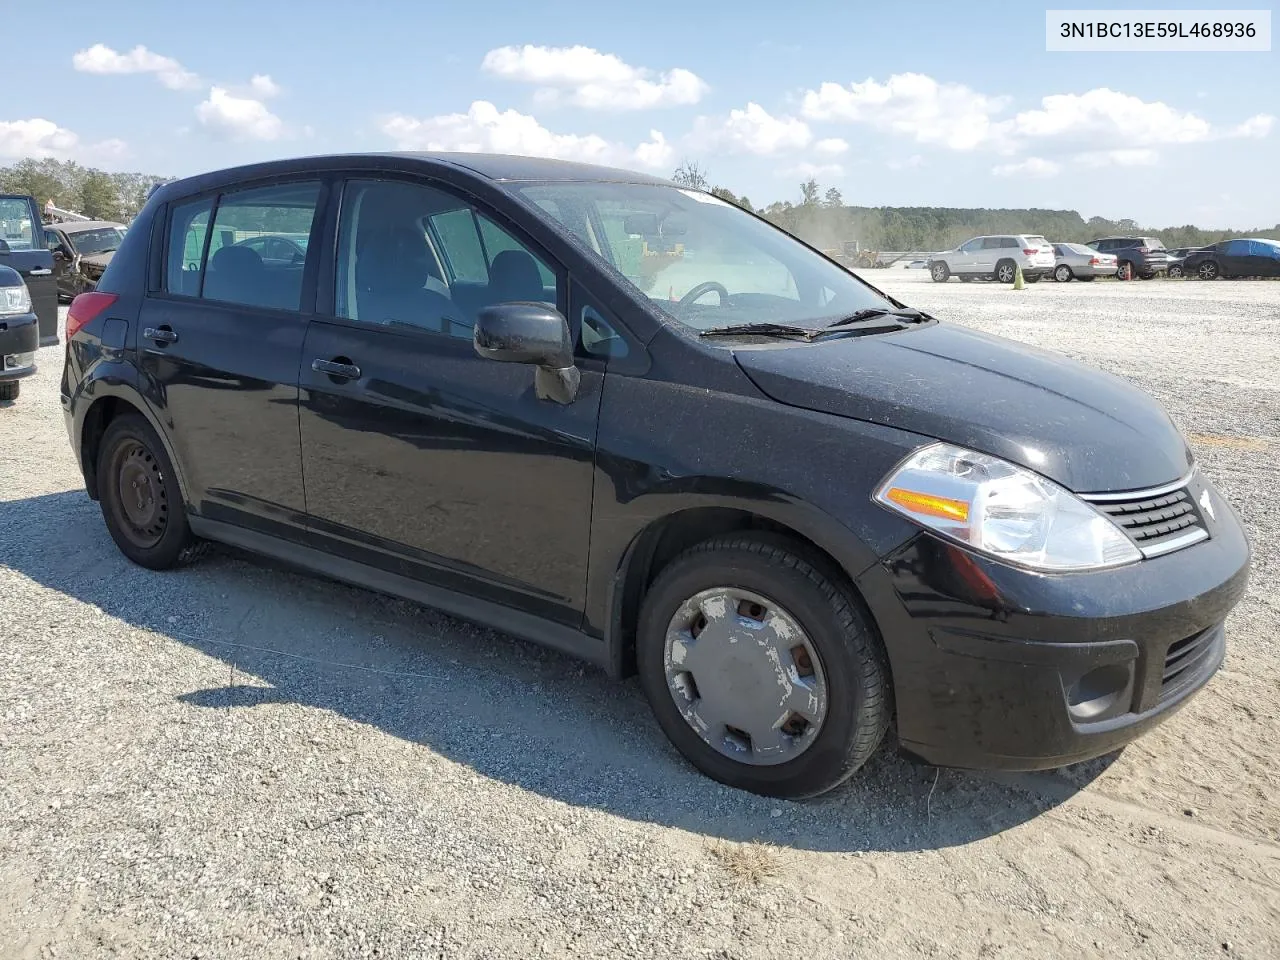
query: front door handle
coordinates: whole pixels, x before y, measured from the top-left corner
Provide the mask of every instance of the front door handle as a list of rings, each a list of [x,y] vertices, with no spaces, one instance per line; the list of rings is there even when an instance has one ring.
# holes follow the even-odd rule
[[[177,333],[167,326],[162,326],[158,328],[149,327],[144,329],[144,337],[151,340],[161,343],[169,344],[177,342],[179,338]]]
[[[335,378],[352,380],[360,378],[361,374],[360,368],[352,363],[339,360],[331,360],[315,359],[311,364],[313,371],[326,374]]]
[[[46,276],[52,274],[52,270],[49,268],[35,268],[29,271],[29,276]]]

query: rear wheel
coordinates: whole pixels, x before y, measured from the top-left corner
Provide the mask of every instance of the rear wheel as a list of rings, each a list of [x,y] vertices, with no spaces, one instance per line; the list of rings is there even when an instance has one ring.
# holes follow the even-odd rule
[[[112,537],[123,554],[138,565],[158,570],[171,568],[193,557],[197,545],[188,524],[180,488],[168,457],[158,436],[144,418],[137,414],[130,414],[111,420],[100,443],[97,477],[99,498],[105,522]]]
[[[1016,266],[1012,260],[1003,260],[996,264],[995,273],[995,279],[1002,283],[1013,283],[1016,275]]]
[[[1212,280],[1216,279],[1220,276],[1221,272],[1219,265],[1214,261],[1210,260],[1206,260],[1197,267],[1197,274],[1201,280]]]
[[[6,403],[16,401],[20,393],[20,381],[7,381],[0,384],[0,403]]]
[[[1168,268],[1167,275],[1169,279],[1177,279],[1183,277],[1183,271],[1181,265],[1170,265]]]
[[[930,266],[930,273],[931,277],[934,282],[942,283],[947,281],[951,275],[948,265],[942,262],[935,263]]]
[[[1073,278],[1073,274],[1069,266],[1062,264],[1055,269],[1054,275],[1056,282],[1070,282]]]
[[[1134,276],[1134,269],[1133,264],[1127,261],[1120,261],[1118,265],[1117,279],[1124,280],[1131,280]]]
[[[869,758],[884,736],[890,717],[888,673],[878,637],[848,587],[803,558],[802,552],[783,539],[741,534],[709,540],[683,553],[660,574],[644,601],[637,637],[637,657],[641,683],[662,729],[681,753],[706,775],[734,787],[772,796],[799,798],[824,793],[849,777]]]

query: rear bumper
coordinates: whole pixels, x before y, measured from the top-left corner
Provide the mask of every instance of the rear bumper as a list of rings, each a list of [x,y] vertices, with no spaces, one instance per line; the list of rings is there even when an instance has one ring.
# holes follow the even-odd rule
[[[40,344],[38,321],[34,313],[14,316],[7,316],[0,318],[0,381],[7,381],[19,379],[32,375],[37,371],[34,355]],[[30,362],[14,365],[10,359],[24,354],[32,354]]]
[[[899,739],[904,749],[933,764],[985,769],[1033,770],[1056,767],[1108,753],[1141,735],[1177,711],[1218,670],[1225,652],[1224,620],[1245,592],[1250,554],[1241,526],[1225,505],[1209,539],[1186,549],[1105,572],[1057,575],[1034,574],[991,561],[923,533],[861,576],[858,583],[884,635],[894,679]]]

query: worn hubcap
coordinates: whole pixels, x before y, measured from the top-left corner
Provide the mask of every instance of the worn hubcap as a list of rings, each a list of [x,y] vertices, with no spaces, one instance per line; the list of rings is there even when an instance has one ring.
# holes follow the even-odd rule
[[[165,530],[168,506],[161,470],[154,457],[140,444],[134,443],[119,451],[116,459],[120,514],[134,541],[140,546],[150,546],[159,541]]]
[[[666,634],[664,663],[669,692],[691,728],[719,753],[741,762],[756,765],[772,765],[792,760],[810,747],[820,731],[828,706],[827,684],[818,653],[796,619],[782,607],[762,595],[731,587],[716,587],[699,593],[682,603],[671,619]]]

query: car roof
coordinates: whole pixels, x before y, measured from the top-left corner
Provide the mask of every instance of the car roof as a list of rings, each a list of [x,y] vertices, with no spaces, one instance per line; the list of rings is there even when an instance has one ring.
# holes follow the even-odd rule
[[[389,171],[405,169],[406,164],[421,165],[426,173],[433,169],[465,170],[478,177],[497,182],[586,181],[638,183],[671,185],[671,181],[634,171],[566,160],[498,154],[451,152],[376,152],[318,155],[271,161],[207,172],[167,183],[156,189],[170,195],[215,188],[241,180],[257,179],[313,171],[321,172],[353,166],[365,171],[383,166]]]
[[[115,221],[81,221],[55,222],[47,225],[47,227],[53,227],[68,233],[74,233],[94,229],[98,229],[106,227],[114,227],[125,230],[125,225],[116,222]]]

